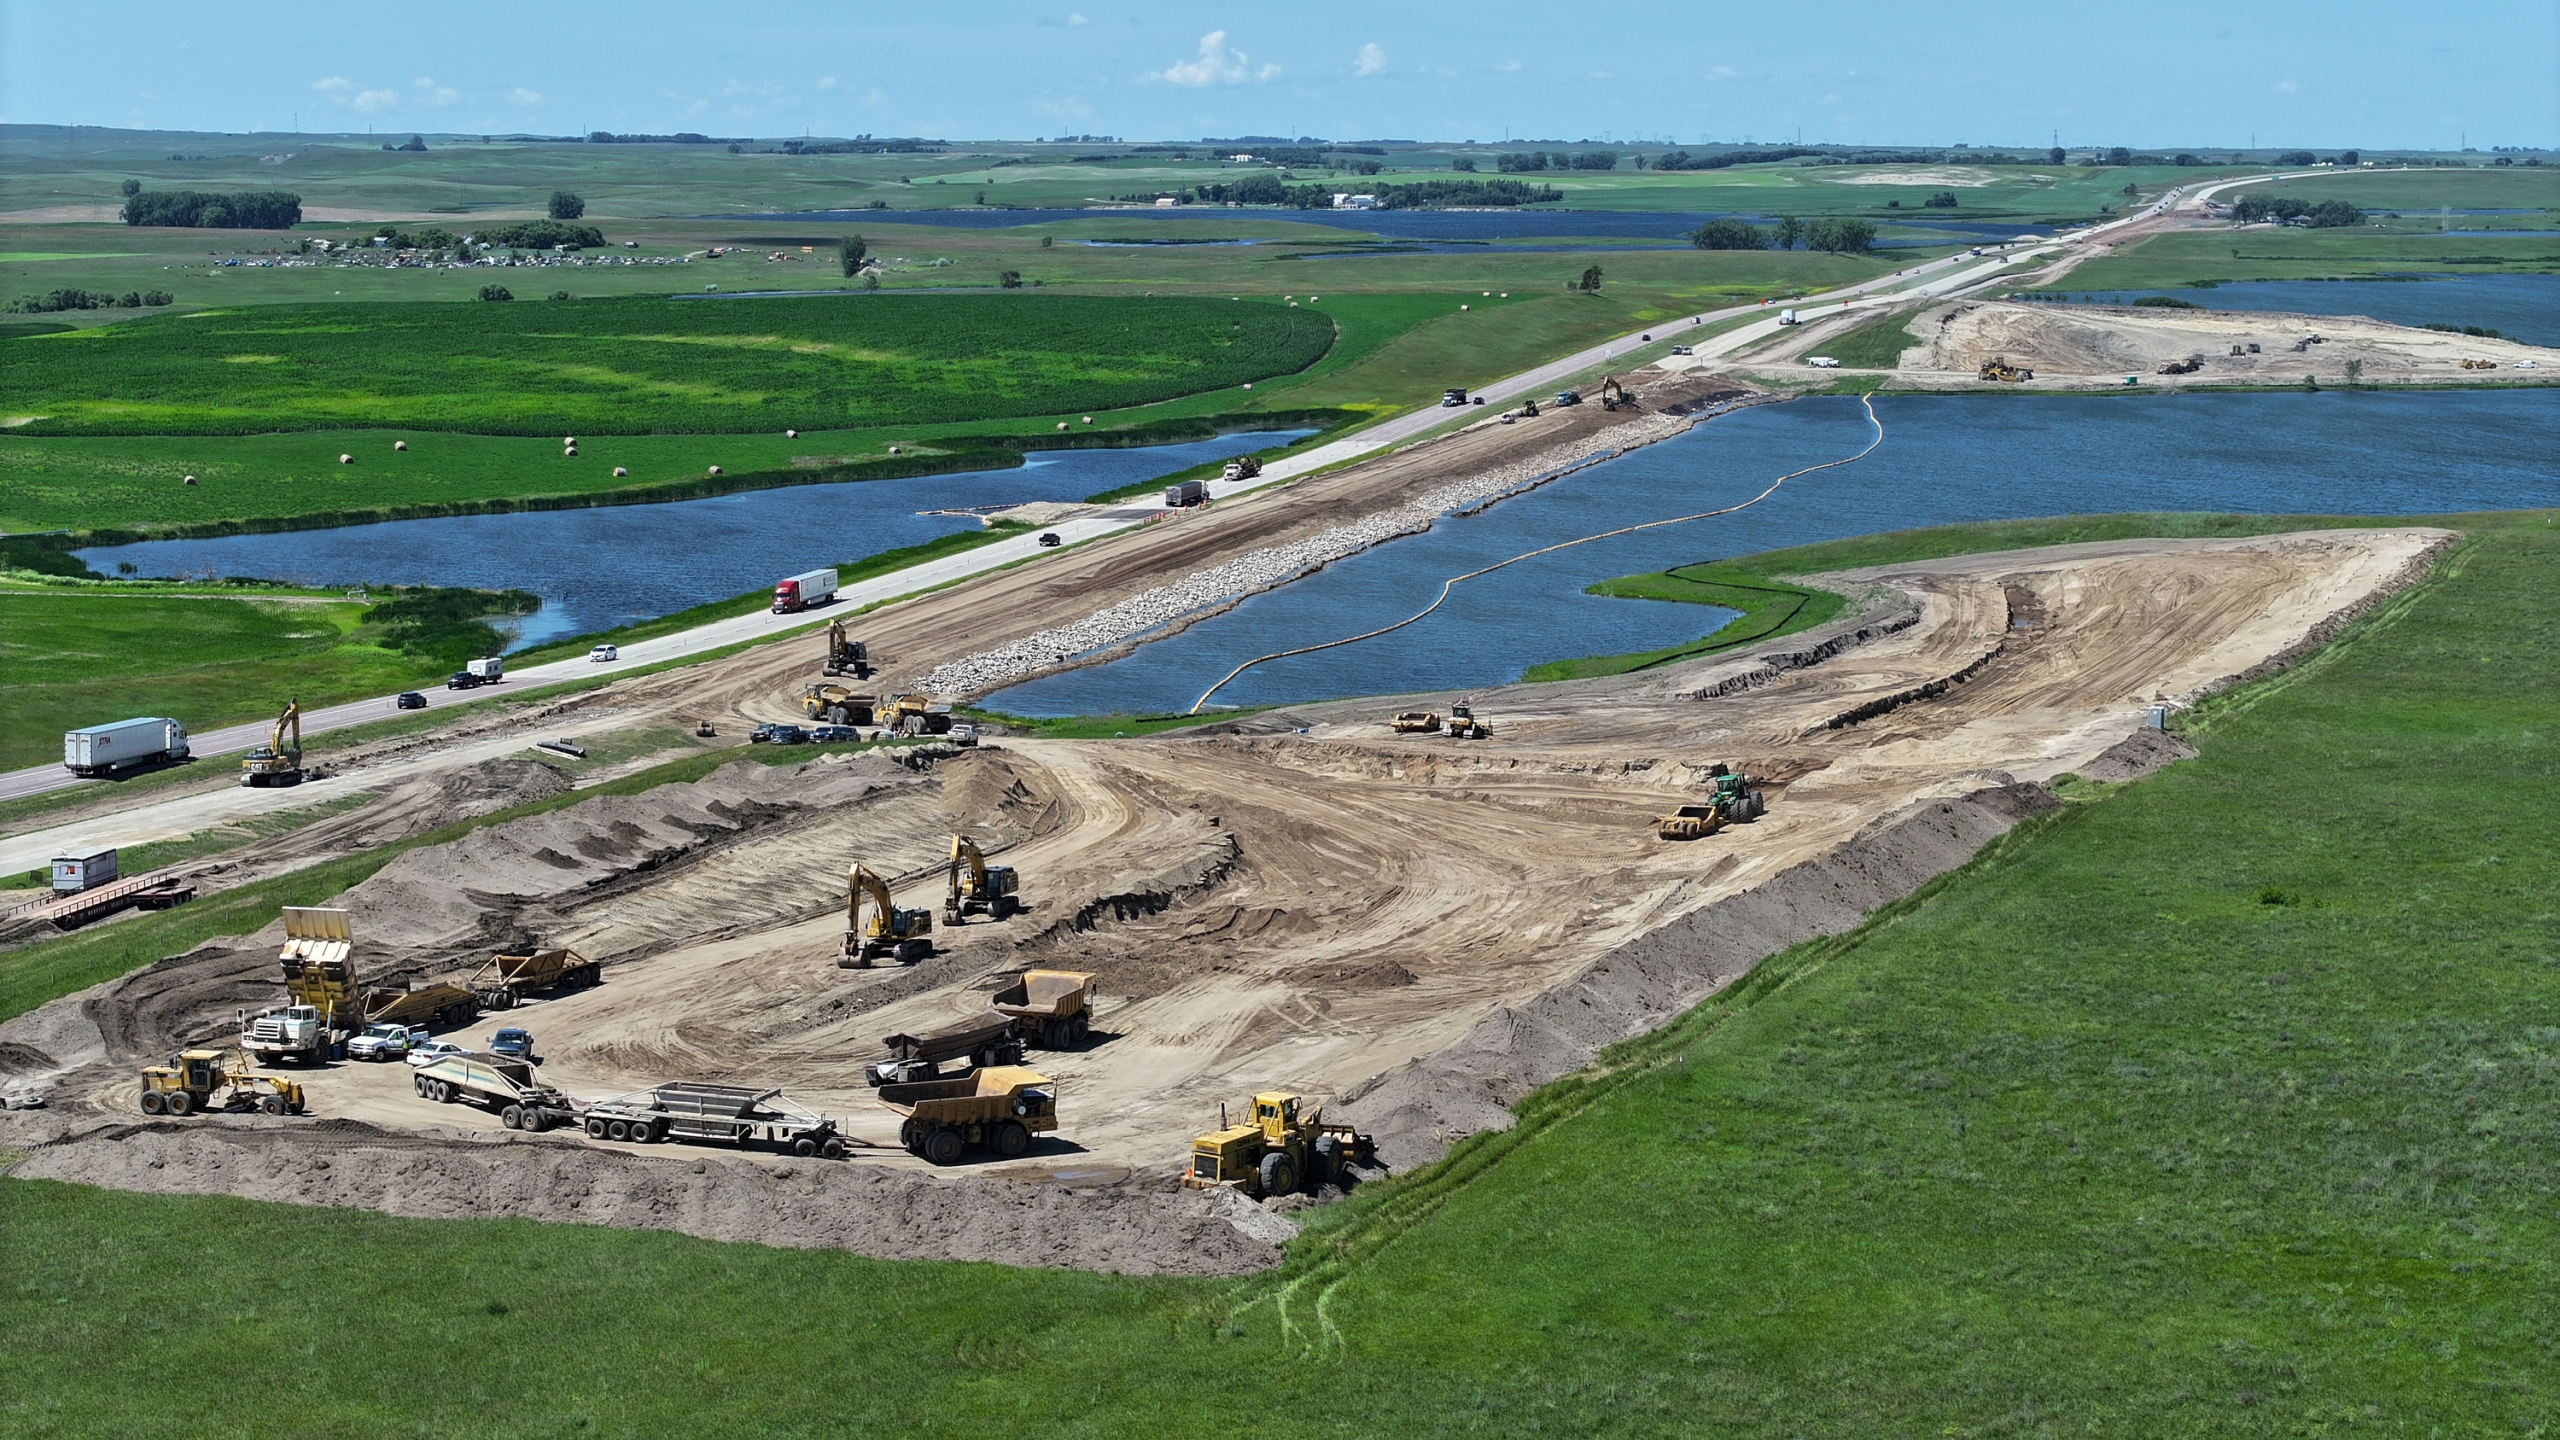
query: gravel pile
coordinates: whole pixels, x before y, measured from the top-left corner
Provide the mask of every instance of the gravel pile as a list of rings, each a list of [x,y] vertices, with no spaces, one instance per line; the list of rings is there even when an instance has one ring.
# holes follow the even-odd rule
[[[1552,450],[1437,488],[1407,503],[1291,544],[1265,548],[1153,588],[1067,625],[1050,628],[942,665],[924,677],[920,688],[930,694],[967,698],[1009,685],[1098,649],[1125,642],[1197,612],[1284,584],[1387,540],[1427,530],[1439,516],[1484,505],[1685,430],[1693,422],[1685,417],[1651,416],[1619,432],[1614,445],[1594,452],[1577,445]]]

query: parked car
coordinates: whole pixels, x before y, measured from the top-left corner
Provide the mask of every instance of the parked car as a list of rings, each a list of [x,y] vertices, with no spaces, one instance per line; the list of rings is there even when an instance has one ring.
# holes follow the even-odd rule
[[[422,693],[412,691],[399,694],[395,701],[396,708],[403,710],[414,710],[428,708],[428,700]]]
[[[407,1052],[407,1063],[413,1067],[424,1067],[447,1055],[461,1055],[469,1053],[466,1047],[449,1041],[428,1040],[421,1044],[413,1046]]]
[[[429,1032],[424,1028],[385,1023],[371,1026],[348,1042],[347,1053],[350,1059],[373,1061],[387,1061],[401,1057],[430,1042]]]
[[[513,1059],[532,1060],[534,1041],[531,1032],[518,1027],[504,1027],[495,1032],[490,1043],[490,1053]]]
[[[1670,353],[1675,356],[1690,356],[1694,354],[1693,348],[1685,345],[1674,345],[1671,349]]]
[[[847,725],[823,724],[809,727],[804,731],[810,744],[822,744],[851,743],[860,741],[861,733],[858,727]]]
[[[773,732],[782,726],[778,722],[758,725],[747,736],[749,744],[768,743],[772,738]]]
[[[601,644],[592,648],[589,656],[590,662],[601,663],[617,661],[619,657],[618,648],[611,644]]]
[[[483,678],[468,671],[456,671],[451,674],[446,682],[448,690],[465,690],[476,688],[485,683]]]
[[[797,725],[791,724],[778,724],[772,727],[771,732],[766,738],[766,743],[777,745],[796,745],[810,742],[809,732]]]
[[[980,736],[976,724],[968,722],[960,722],[954,724],[948,733],[948,739],[955,745],[963,747],[975,747],[979,742]]]
[[[1043,532],[1037,539],[1038,545],[1044,548],[1055,548],[1062,544],[1061,537],[1055,532]]]

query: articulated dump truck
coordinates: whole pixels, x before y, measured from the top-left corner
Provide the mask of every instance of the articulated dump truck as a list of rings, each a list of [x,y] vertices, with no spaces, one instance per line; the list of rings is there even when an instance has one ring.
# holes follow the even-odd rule
[[[1089,1034],[1094,975],[1082,972],[1031,970],[1010,986],[995,993],[991,1010],[922,1035],[902,1033],[884,1039],[890,1055],[865,1067],[865,1079],[875,1087],[940,1080],[942,1063],[956,1061],[981,1069],[1019,1065],[1029,1045],[1057,1051],[1081,1048]]]

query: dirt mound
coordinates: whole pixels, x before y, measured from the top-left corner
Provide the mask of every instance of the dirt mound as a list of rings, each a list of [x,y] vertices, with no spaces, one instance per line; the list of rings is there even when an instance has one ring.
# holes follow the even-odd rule
[[[2128,374],[2146,386],[2198,383],[2299,384],[2307,374],[2323,382],[2347,379],[2348,363],[2355,362],[2361,382],[2477,380],[2482,372],[2463,369],[2463,360],[2494,362],[2496,375],[2523,383],[2548,383],[2554,352],[2512,341],[2463,336],[2393,325],[2359,316],[2314,316],[2264,312],[1968,302],[1928,312],[1911,327],[1926,339],[1918,353],[1905,351],[1906,372],[1937,372],[1973,384],[1981,364],[1997,356],[2037,373],[2031,387],[2075,379],[2120,385]],[[2162,365],[2200,361],[2200,368],[2174,376],[2160,374]],[[2519,360],[2535,360],[2543,368],[2516,373],[2511,368]]]
[[[1345,1114],[1378,1137],[1381,1158],[1395,1170],[1429,1162],[1474,1130],[1510,1128],[1510,1106],[1531,1090],[1582,1066],[1603,1047],[1655,1028],[1790,944],[1854,928],[1870,910],[1910,894],[1929,879],[1967,861],[1981,846],[2028,816],[2059,803],[2040,785],[2009,785],[1943,801],[1621,946],[1564,983],[1490,1016],[1457,1042],[1345,1093]]]
[[[433,783],[455,819],[471,818],[568,793],[572,787],[568,776],[553,766],[529,759],[515,758],[486,761],[436,778]]]
[[[644,1158],[561,1135],[472,1137],[394,1133],[354,1121],[278,1122],[207,1120],[176,1124],[114,1125],[45,1146],[14,1168],[13,1175],[153,1193],[219,1194],[296,1204],[368,1208],[419,1219],[517,1218],[682,1232],[708,1239],[790,1247],[839,1248],[881,1258],[970,1260],[1151,1275],[1229,1275],[1270,1267],[1293,1226],[1229,1195],[1206,1195],[1138,1181],[1088,1189],[979,1177],[964,1182],[869,1164],[681,1150]]]
[[[2198,752],[2195,746],[2179,737],[2164,731],[2144,728],[2103,752],[2077,772],[2083,779],[2115,782],[2128,781],[2144,777],[2171,763],[2194,757]]]

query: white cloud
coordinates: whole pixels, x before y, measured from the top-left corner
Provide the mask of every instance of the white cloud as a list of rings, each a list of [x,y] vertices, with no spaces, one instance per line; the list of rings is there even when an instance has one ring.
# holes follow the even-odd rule
[[[314,82],[311,87],[314,91],[327,95],[340,96],[355,89],[354,83],[342,76],[334,76]]]
[[[430,77],[419,77],[413,84],[421,92],[418,98],[424,103],[439,106],[449,105],[462,98],[459,91],[439,85]]]
[[[1355,74],[1359,76],[1369,76],[1383,73],[1387,68],[1387,58],[1381,47],[1374,43],[1367,43],[1362,46],[1357,58]]]
[[[819,78],[815,87],[820,92],[833,91],[839,87],[839,79],[832,75]]]
[[[1165,71],[1149,73],[1145,78],[1190,88],[1268,81],[1279,73],[1279,66],[1269,63],[1255,70],[1245,52],[1227,48],[1227,32],[1219,29],[1201,37],[1197,59],[1169,66]]]
[[[2274,87],[2275,93],[2290,94],[2298,92],[2300,88],[2299,81],[2288,79],[2278,82]]]
[[[370,114],[397,107],[401,103],[398,92],[387,89],[363,90],[352,98],[351,105],[360,112]]]
[[[1081,13],[1071,12],[1067,18],[1067,24],[1072,27],[1082,27],[1090,24],[1089,19]]]
[[[1523,69],[1523,63],[1515,59],[1499,62],[1492,67],[1497,71],[1504,73],[1514,73]]]
[[[510,91],[508,97],[512,103],[522,106],[537,106],[544,103],[545,97],[539,92],[519,86]]]
[[[1712,68],[1709,72],[1709,78],[1718,80],[1736,78],[1739,72],[1727,66],[1719,65]]]

